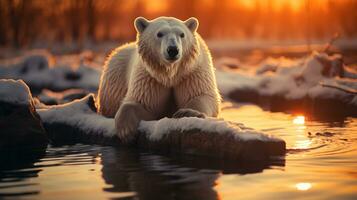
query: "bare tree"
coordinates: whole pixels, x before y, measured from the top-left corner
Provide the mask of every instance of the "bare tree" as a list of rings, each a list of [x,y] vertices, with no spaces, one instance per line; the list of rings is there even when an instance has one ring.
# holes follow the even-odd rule
[[[96,28],[96,19],[95,14],[96,16],[95,7],[95,1],[93,0],[88,0],[86,1],[87,19],[87,35],[90,39],[94,41],[96,40],[96,36],[95,32]]]
[[[7,3],[9,14],[10,27],[12,31],[12,43],[14,47],[20,47],[20,30],[22,23],[22,18],[21,14],[24,8],[24,6],[23,1],[8,0]]]
[[[7,15],[6,11],[5,6],[6,8],[6,2],[4,1],[0,1],[0,45],[6,45],[7,40],[6,27],[6,13]]]

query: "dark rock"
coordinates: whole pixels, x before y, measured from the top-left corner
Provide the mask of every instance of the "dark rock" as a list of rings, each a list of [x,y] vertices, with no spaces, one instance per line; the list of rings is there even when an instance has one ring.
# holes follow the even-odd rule
[[[26,84],[22,81],[7,80],[1,79],[0,82],[0,129],[1,130],[0,137],[0,147],[1,151],[6,151],[12,149],[42,149],[47,147],[48,139],[39,117],[39,116],[36,112],[30,91]]]

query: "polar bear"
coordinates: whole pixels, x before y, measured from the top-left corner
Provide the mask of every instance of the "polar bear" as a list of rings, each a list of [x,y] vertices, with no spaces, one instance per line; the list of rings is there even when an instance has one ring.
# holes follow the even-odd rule
[[[101,78],[98,94],[98,109],[101,114],[107,117],[115,117],[115,122],[119,138],[124,142],[133,141],[140,120],[155,120],[165,117],[179,118],[184,117],[215,117],[219,114],[221,98],[217,87],[211,55],[204,41],[196,31],[199,24],[197,18],[189,18],[185,22],[172,17],[160,17],[150,21],[142,17],[135,18],[134,25],[137,32],[137,42],[127,44],[117,48],[110,55],[106,61]]]

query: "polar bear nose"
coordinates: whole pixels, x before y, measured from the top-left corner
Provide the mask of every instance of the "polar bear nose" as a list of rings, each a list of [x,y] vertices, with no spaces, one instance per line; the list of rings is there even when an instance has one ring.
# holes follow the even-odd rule
[[[171,59],[177,58],[175,57],[177,56],[179,52],[177,46],[170,46],[167,48],[167,52],[170,58]]]

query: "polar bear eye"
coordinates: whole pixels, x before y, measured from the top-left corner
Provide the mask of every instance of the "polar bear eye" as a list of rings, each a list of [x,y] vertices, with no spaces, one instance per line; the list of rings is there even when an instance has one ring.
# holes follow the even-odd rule
[[[159,37],[160,39],[163,35],[163,33],[159,32],[157,34],[158,39]]]
[[[184,36],[184,33],[181,33],[180,36],[182,38],[184,38],[185,34]]]

